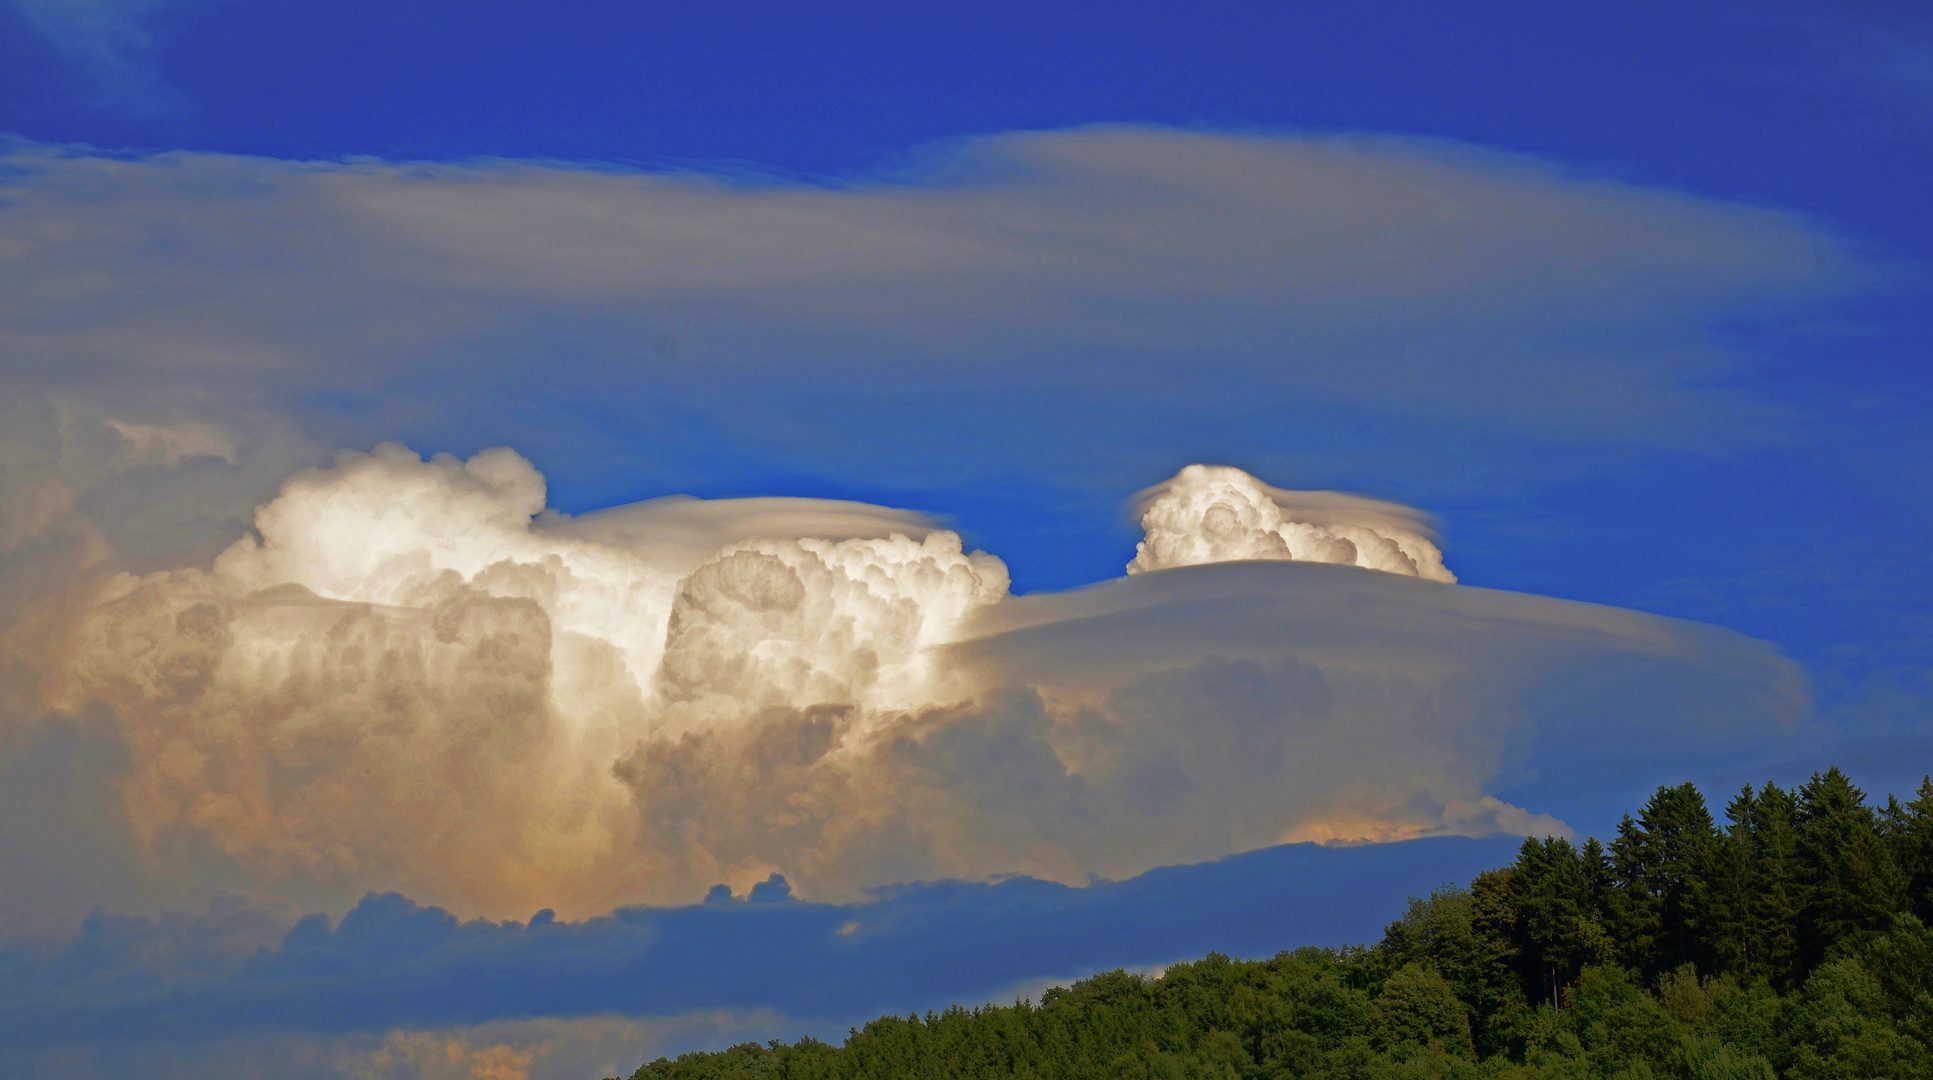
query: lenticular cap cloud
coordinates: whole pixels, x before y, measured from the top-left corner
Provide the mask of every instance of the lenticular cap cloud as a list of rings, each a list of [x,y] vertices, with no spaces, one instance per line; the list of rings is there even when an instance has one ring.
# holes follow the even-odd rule
[[[739,542],[761,537],[826,539],[884,539],[896,534],[918,540],[942,526],[938,521],[922,513],[845,500],[771,496],[727,499],[701,499],[676,494],[574,516],[552,512],[540,515],[534,524],[545,532],[591,540],[608,547],[631,551],[673,571],[687,574],[712,553]]]

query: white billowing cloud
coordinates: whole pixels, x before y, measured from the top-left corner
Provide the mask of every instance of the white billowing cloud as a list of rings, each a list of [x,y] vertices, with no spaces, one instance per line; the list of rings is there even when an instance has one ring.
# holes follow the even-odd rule
[[[1450,583],[1455,581],[1417,512],[1399,505],[1335,492],[1291,492],[1265,485],[1244,471],[1226,466],[1189,465],[1167,483],[1142,493],[1141,523],[1146,536],[1126,570],[1130,574],[1173,567],[1242,560],[1289,560],[1353,566]]]
[[[542,610],[549,632],[583,636],[616,648],[631,671],[643,676],[656,668],[678,578],[630,552],[552,531],[532,530],[531,521],[545,507],[545,481],[529,462],[510,450],[487,450],[462,463],[444,454],[425,462],[406,449],[389,443],[370,455],[343,455],[334,468],[298,474],[254,518],[259,539],[246,537],[220,555],[212,570],[217,587],[239,595],[295,584],[325,599],[422,610],[465,594],[466,587],[494,597],[530,599]]]
[[[570,520],[544,515],[544,479],[515,452],[491,449],[462,462],[387,445],[293,477],[212,567],[111,580],[75,636],[74,657],[55,700],[71,709],[100,699],[130,721],[141,762],[124,791],[131,817],[151,844],[187,829],[271,873],[353,878],[419,863],[432,893],[471,903],[486,895],[542,903],[546,881],[586,883],[610,871],[597,903],[614,903],[626,895],[675,896],[699,884],[636,844],[637,824],[612,766],[639,739],[671,739],[787,705],[840,706],[893,714],[929,706],[944,677],[928,668],[931,647],[950,641],[967,614],[1006,595],[1006,568],[994,557],[963,553],[957,536],[907,512],[809,500],[744,500],[746,505],[702,507],[687,499]],[[705,858],[704,874],[729,873]]]
[[[1427,835],[1565,831],[1562,822],[1491,793],[1539,739],[1576,737],[1539,726],[1579,667],[1610,660],[1692,673],[1654,692],[1639,678],[1597,705],[1637,731],[1655,715],[1696,714],[1645,735],[1665,750],[1751,738],[1788,723],[1805,696],[1786,662],[1756,642],[1635,613],[1438,583],[1448,579],[1415,511],[1356,497],[1276,491],[1233,469],[1187,469],[1148,503],[1150,559],[1131,577],[1066,594],[1011,597],[1004,564],[910,512],[808,500],[668,500],[572,519],[546,511],[543,476],[511,450],[486,450],[465,461],[388,446],[293,476],[256,514],[254,531],[201,568],[106,578],[64,622],[44,680],[50,708],[112,717],[126,749],[121,802],[138,838],[159,857],[213,850],[258,879],[397,888],[468,911],[517,916],[543,905],[582,915],[626,902],[689,900],[721,880],[740,890],[779,871],[808,895],[839,896],[889,881],[1020,872],[1074,883],[1293,840],[1376,841]],[[1255,543],[1188,540],[1229,499],[1241,499],[1252,528],[1300,557],[1298,525],[1329,536],[1315,559],[1255,561]]]
[[[900,535],[880,540],[753,540],[727,549],[685,578],[671,614],[658,689],[670,702],[684,703],[720,697],[757,706],[832,704],[903,710],[946,703],[929,695],[939,675],[929,665],[932,648],[953,641],[967,616],[1006,597],[1008,581],[1004,564],[983,552],[963,554],[957,534],[936,530],[918,543]]]
[[[1007,594],[1006,567],[990,555],[962,553],[959,537],[906,512],[805,499],[675,500],[533,527],[545,504],[545,482],[529,462],[508,449],[487,450],[464,462],[443,454],[428,461],[390,443],[370,455],[344,454],[334,468],[297,475],[255,517],[257,537],[242,538],[214,562],[213,582],[231,596],[298,586],[326,599],[423,610],[473,590],[492,597],[533,600],[554,632],[616,645],[641,694],[679,703],[718,694],[746,704],[857,703],[903,708],[923,704],[920,665],[927,649],[950,640],[966,614]],[[903,523],[922,528],[923,538],[863,535]],[[872,696],[888,686],[902,695]]]

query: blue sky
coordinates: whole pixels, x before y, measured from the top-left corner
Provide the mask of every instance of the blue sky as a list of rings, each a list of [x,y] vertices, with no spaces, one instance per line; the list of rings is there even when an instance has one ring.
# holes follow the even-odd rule
[[[1541,156],[1560,169],[1801,213],[1887,270],[1885,287],[1784,324],[1744,319],[1722,328],[1754,362],[1737,377],[1755,394],[1805,406],[1805,451],[1771,448],[1734,465],[1724,522],[1677,519],[1699,533],[1769,532],[1792,470],[1823,469],[1803,486],[1828,500],[1858,474],[1835,459],[1883,452],[1872,442],[1912,439],[1924,335],[1922,270],[1933,236],[1919,182],[1928,165],[1933,65],[1924,17],[1910,5],[1655,5],[1590,12],[1501,4],[1451,12],[1406,5],[1231,5],[1183,15],[1175,10],[980,5],[970,12],[868,4],[825,14],[756,6],[685,7],[557,6],[539,16],[511,4],[332,6],[202,2],[90,5],[23,3],[9,9],[0,127],[29,140],[117,148],[202,150],[301,159],[365,156],[405,160],[522,157],[651,167],[682,163],[824,180],[896,169],[923,146],[988,133],[1110,123],[1437,137]],[[1553,563],[1495,580],[1624,603],[1677,572],[1631,551],[1631,582],[1596,584],[1564,562],[1679,543],[1646,526],[1641,534],[1510,549],[1509,563]],[[1583,501],[1603,520],[1666,499],[1687,465],[1636,453],[1538,497],[1553,515]],[[1117,550],[1029,556],[1003,543],[1023,582],[1048,588],[1110,573]],[[866,480],[719,463],[708,488],[721,492],[805,485],[865,491]],[[1371,415],[1332,420],[1359,441],[1415,443],[1431,455],[1470,437]],[[949,491],[927,499],[990,538],[1037,516],[1024,491],[970,520]],[[548,462],[560,506],[585,509],[644,492],[571,474]],[[1885,481],[1823,514],[1834,519],[1912,510],[1910,494]],[[1509,470],[1489,461],[1461,479],[1458,502],[1517,496]],[[1483,558],[1479,506],[1447,521],[1470,558]],[[1439,477],[1428,491],[1400,490],[1401,476],[1374,485],[1447,511]],[[1720,482],[1702,475],[1681,488],[1707,493]]]
[[[1416,589],[1374,594],[1412,620],[1348,662],[1390,666],[1453,653],[1469,667],[1437,732],[1446,756],[1488,761],[1466,794],[1596,833],[1656,784],[1696,779],[1710,792],[1841,763],[1874,792],[1910,788],[1933,760],[1932,440],[1933,216],[1933,17],[1916,4],[1338,5],[1112,6],[332,4],[231,0],[13,0],[0,8],[0,207],[0,367],[9,397],[0,444],[0,616],[9,630],[4,771],[53,824],[9,827],[0,841],[56,884],[7,896],[36,934],[70,933],[90,907],[150,920],[243,896],[271,942],[303,911],[342,917],[363,888],[496,917],[488,889],[429,874],[345,823],[354,872],[219,828],[143,832],[127,779],[145,769],[140,732],[186,722],[155,704],[152,723],[37,643],[81,618],[104,575],[206,570],[297,470],[329,466],[325,487],[378,467],[332,458],[394,439],[423,455],[513,447],[541,476],[551,509],[574,515],[672,493],[848,500],[915,511],[1003,560],[1013,590],[1061,616],[1091,601],[1045,596],[1119,577],[1143,533],[1133,496],[1192,462],[1232,464],[1281,489],[1356,492],[1427,513],[1460,586],[1536,595],[1544,606],[1432,609]],[[1081,832],[1110,796],[1093,786],[1018,823],[996,812],[1001,786],[1072,746],[1048,673],[1039,705],[975,705],[986,745],[921,744],[1006,863],[889,848],[816,878],[763,839],[743,850],[836,900],[858,888],[948,876],[1118,877],[1252,848],[1203,824]],[[1172,625],[1151,647],[1224,703],[1204,642],[1251,625],[1114,584],[1098,593]],[[605,1035],[623,1051],[805,1024],[787,1002],[749,995],[729,1019]],[[1285,581],[1262,638],[1295,640],[1324,611],[1342,642],[1361,626],[1314,571]],[[1095,674],[1117,719],[1168,692],[1150,661]],[[498,474],[418,473],[377,455],[391,478],[516,500]],[[695,897],[641,890],[558,900],[568,918]],[[1270,697],[1299,678],[1284,645],[1250,646]],[[1336,888],[1396,912],[1387,875],[1338,871]],[[1556,603],[1578,601],[1715,626],[1633,622]],[[289,1048],[220,1043],[235,1071]],[[1032,827],[1073,853],[1064,867],[1015,838]],[[1339,713],[1373,707],[1324,667]],[[1087,648],[1071,631],[1048,650],[1071,673]],[[1482,622],[1485,645],[1454,652],[1458,618]],[[1126,616],[1109,641],[1126,656],[1148,641]],[[1404,811],[1455,816],[1442,786]],[[999,989],[967,973],[929,998]],[[1204,927],[1223,917],[1206,908],[1162,917]],[[1528,717],[1506,738],[1473,717]],[[1073,967],[1115,963],[1100,940]],[[1151,727],[1133,753],[1171,753]],[[1024,627],[989,652],[1009,665]]]

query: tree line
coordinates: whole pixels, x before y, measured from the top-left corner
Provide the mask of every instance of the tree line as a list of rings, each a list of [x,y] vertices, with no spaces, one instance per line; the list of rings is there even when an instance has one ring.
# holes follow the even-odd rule
[[[1615,1080],[1933,1080],[1933,778],[1908,802],[1876,806],[1835,767],[1792,789],[1746,787],[1730,800],[1719,823],[1694,785],[1663,787],[1609,840],[1526,839],[1514,863],[1415,899],[1375,945],[1296,949],[1259,962],[1214,955],[1146,977],[1115,970],[1045,993],[1040,1001],[872,1020],[837,1046],[809,1038],[659,1059],[640,1067],[631,1080],[870,1080],[1016,1078],[1153,1078]]]

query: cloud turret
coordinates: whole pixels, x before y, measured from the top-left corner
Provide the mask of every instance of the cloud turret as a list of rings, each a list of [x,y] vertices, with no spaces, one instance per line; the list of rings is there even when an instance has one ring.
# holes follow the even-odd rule
[[[1423,514],[1397,504],[1336,492],[1283,490],[1266,484],[1238,468],[1197,464],[1187,466],[1168,482],[1141,493],[1139,518],[1146,535],[1126,569],[1130,574],[1173,567],[1242,560],[1283,560],[1347,565],[1443,582],[1455,582],[1429,532]]]

